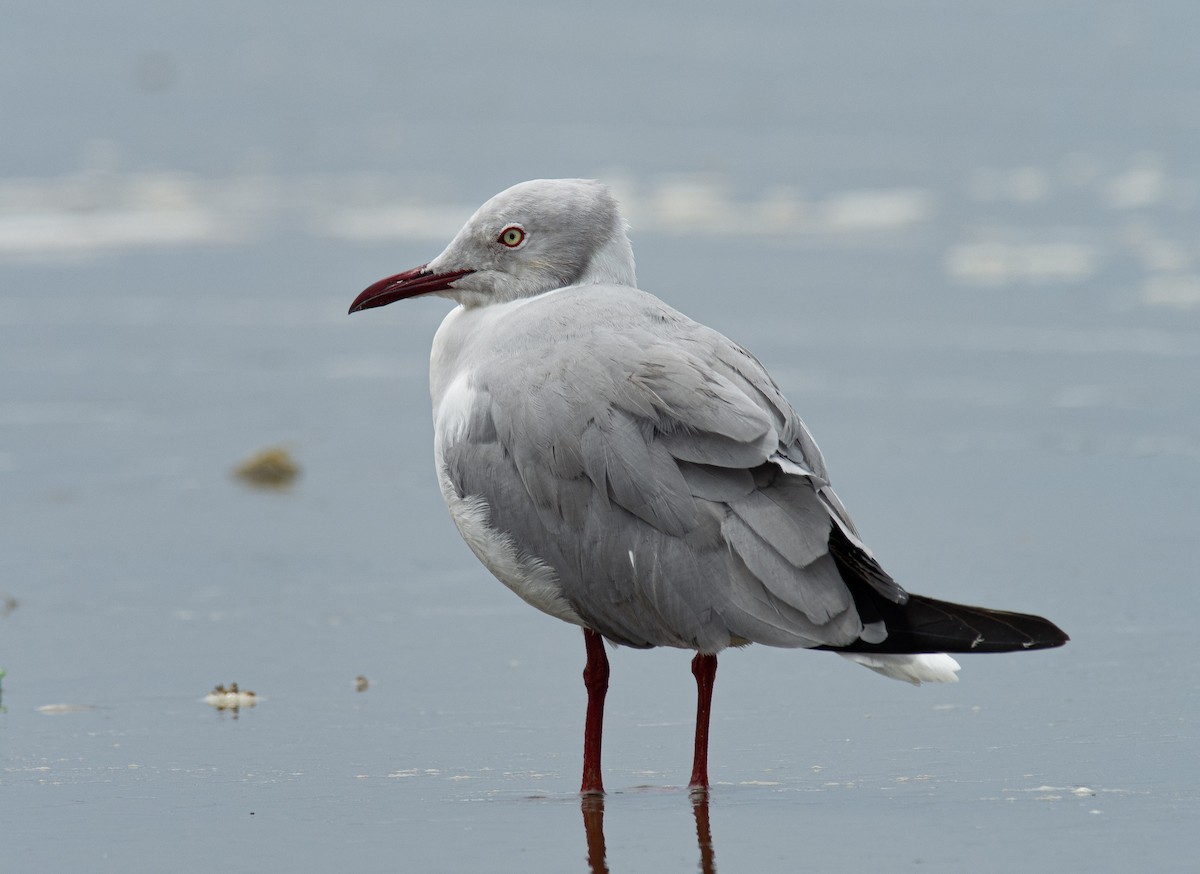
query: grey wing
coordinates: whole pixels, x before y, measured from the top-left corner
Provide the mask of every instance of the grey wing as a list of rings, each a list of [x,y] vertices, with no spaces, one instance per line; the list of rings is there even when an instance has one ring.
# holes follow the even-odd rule
[[[505,533],[522,553],[552,567],[567,601],[584,622],[611,640],[633,646],[669,645],[714,652],[728,645],[752,642],[791,647],[839,646],[875,636],[877,629],[865,627],[829,542],[835,524],[849,536],[851,557],[877,569],[828,483],[821,454],[804,426],[757,361],[725,338],[698,327],[666,343],[652,334],[610,333],[594,344],[564,344],[538,356],[514,357],[478,379],[475,425],[442,453],[447,475],[460,496],[478,496],[488,504],[491,524]],[[896,601],[903,592],[882,570],[872,584]]]

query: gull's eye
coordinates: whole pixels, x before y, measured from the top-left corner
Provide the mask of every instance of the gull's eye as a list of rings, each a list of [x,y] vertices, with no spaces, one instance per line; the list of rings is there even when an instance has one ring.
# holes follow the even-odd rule
[[[498,242],[507,247],[515,249],[520,247],[526,240],[526,233],[522,227],[518,225],[509,225],[502,230],[497,239]]]

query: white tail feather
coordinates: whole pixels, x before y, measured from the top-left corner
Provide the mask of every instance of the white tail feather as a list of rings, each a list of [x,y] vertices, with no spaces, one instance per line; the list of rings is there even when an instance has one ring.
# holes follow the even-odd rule
[[[958,682],[956,672],[960,670],[960,666],[956,660],[944,653],[906,654],[892,654],[840,652],[841,656],[862,665],[887,677],[919,685],[923,682]]]

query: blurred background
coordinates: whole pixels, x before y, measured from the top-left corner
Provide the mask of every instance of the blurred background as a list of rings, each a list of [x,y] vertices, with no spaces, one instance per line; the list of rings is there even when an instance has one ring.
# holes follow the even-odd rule
[[[576,797],[583,702],[579,632],[528,609],[487,575],[457,538],[436,494],[426,378],[429,344],[448,304],[435,298],[346,318],[348,303],[371,281],[432,259],[480,202],[524,178],[586,175],[612,185],[630,221],[641,286],[747,346],[763,360],[817,436],[838,489],[882,563],[914,592],[1049,615],[1075,638],[1060,652],[965,661],[960,685],[913,690],[819,655],[756,649],[723,657],[714,715],[712,839],[718,868],[761,871],[868,864],[941,870],[1184,867],[1197,812],[1196,546],[1200,523],[1200,9],[1191,1],[1065,2],[607,3],[13,2],[0,14],[0,785],[9,800],[2,859],[16,870],[192,870],[218,859],[226,870],[587,870]],[[693,870],[699,857],[685,791],[694,695],[684,653],[616,651],[609,699],[607,836],[611,870]],[[263,489],[233,469],[276,446],[300,471]],[[217,712],[201,700],[216,684],[257,690],[258,706]],[[859,827],[878,839],[845,841]]]

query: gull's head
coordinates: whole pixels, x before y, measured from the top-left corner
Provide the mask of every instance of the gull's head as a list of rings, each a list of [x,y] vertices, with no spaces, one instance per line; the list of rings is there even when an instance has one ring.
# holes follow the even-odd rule
[[[470,307],[515,300],[572,285],[607,283],[634,286],[635,282],[633,254],[616,200],[604,185],[591,179],[528,180],[497,194],[477,210],[442,253],[427,264],[377,282],[359,295],[350,308],[350,313],[422,294],[438,294]]]

